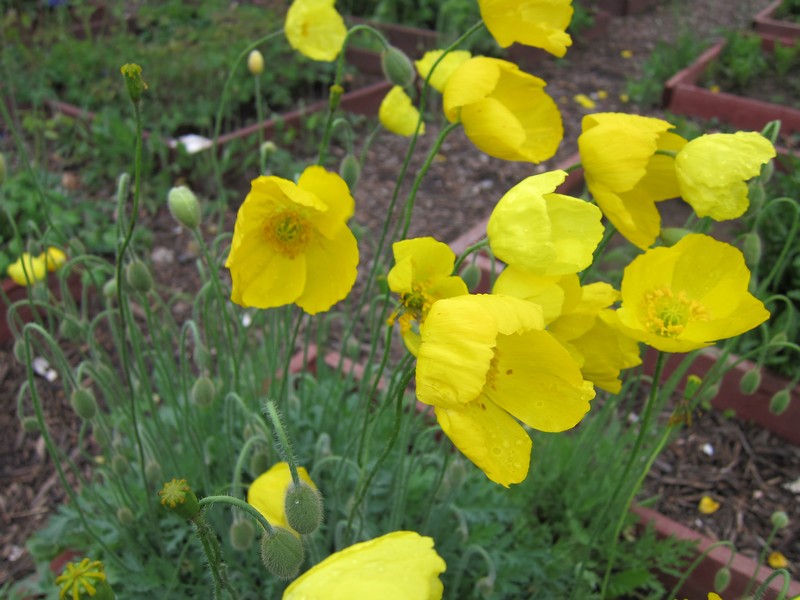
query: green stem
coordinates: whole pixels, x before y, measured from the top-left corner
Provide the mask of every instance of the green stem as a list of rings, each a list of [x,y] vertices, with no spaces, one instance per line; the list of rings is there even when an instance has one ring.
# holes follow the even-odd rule
[[[273,426],[273,430],[278,448],[280,454],[284,461],[288,463],[293,482],[296,486],[300,484],[300,480],[297,469],[295,457],[293,453],[292,446],[275,403],[270,400],[265,404],[265,411]]]
[[[748,581],[743,594],[743,598],[747,598],[750,590],[755,582],[762,564],[765,564],[767,554],[771,544],[779,528],[774,526],[773,526],[760,552],[753,574]]]
[[[255,508],[241,499],[225,495],[218,495],[214,496],[207,496],[199,500],[199,504],[201,508],[215,504],[226,504],[234,506],[245,512],[259,523],[263,530],[271,534],[273,531],[273,527],[265,517]]]
[[[257,120],[259,125],[264,122],[264,114],[263,97],[261,92],[260,77],[259,75],[254,75],[254,86],[255,100]],[[259,175],[266,175],[266,156],[264,152],[264,128],[260,126],[258,128],[258,152],[260,164],[260,170]]]
[[[727,547],[730,551],[730,555],[726,567],[730,565],[735,555],[735,546],[729,541],[726,540],[713,543],[703,552],[697,557],[671,590],[665,597],[671,599],[676,598],[683,585],[697,568],[707,557],[714,549],[721,547]]]
[[[461,266],[467,257],[476,252],[484,248],[489,246],[489,242],[488,238],[485,238],[467,247],[463,253],[458,257],[454,265],[453,274],[458,274]]]
[[[236,593],[230,587],[227,577],[227,569],[221,555],[221,550],[218,539],[201,512],[191,520],[196,529],[197,536],[200,540],[207,559],[214,584],[214,600],[222,600],[222,592],[226,592],[230,598],[237,598]]]

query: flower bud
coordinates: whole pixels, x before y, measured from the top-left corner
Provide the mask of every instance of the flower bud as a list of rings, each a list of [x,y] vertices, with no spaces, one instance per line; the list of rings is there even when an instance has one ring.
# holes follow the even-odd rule
[[[395,85],[405,88],[413,83],[416,76],[416,71],[411,61],[405,53],[397,47],[390,46],[383,51],[381,58],[381,63],[383,71],[387,79]]]
[[[744,237],[742,243],[742,250],[747,266],[752,270],[758,266],[762,256],[762,242],[760,236],[754,232],[749,232]]]
[[[448,496],[451,496],[459,491],[467,478],[468,473],[463,461],[456,459],[451,461],[446,470],[442,482],[442,492]]]
[[[214,384],[210,378],[206,376],[200,376],[195,382],[191,391],[191,398],[194,403],[202,407],[207,407],[213,404],[215,396],[215,388]]]
[[[154,486],[161,482],[163,476],[161,467],[159,462],[151,459],[146,462],[145,467],[145,477],[147,482],[152,486]]]
[[[122,476],[126,475],[129,470],[129,463],[127,459],[123,455],[119,454],[115,454],[111,462],[112,469],[117,475]]]
[[[301,540],[286,528],[276,527],[271,531],[264,534],[261,541],[261,560],[269,572],[279,579],[287,580],[296,577],[303,562],[304,554]]]
[[[684,228],[666,227],[660,231],[660,235],[666,246],[672,246],[678,242],[687,235],[693,232]]]
[[[296,485],[293,481],[287,489],[284,500],[284,508],[287,522],[291,528],[302,535],[309,535],[318,529],[322,521],[322,497],[318,490],[301,480]]]
[[[777,529],[783,529],[789,525],[789,517],[785,511],[776,511],[771,515],[770,519],[773,526]]]
[[[766,199],[766,192],[763,183],[757,179],[750,183],[748,192],[749,208],[750,214],[756,214],[763,209]]]
[[[65,253],[59,248],[51,246],[46,249],[47,250],[38,257],[45,261],[45,264],[48,271],[53,272],[58,270],[65,264],[67,257]]]
[[[142,69],[139,65],[130,63],[122,66],[119,70],[123,76],[128,93],[131,99],[134,103],[138,103],[141,98],[142,92],[148,88],[147,84],[142,77]]]
[[[203,343],[197,342],[193,351],[193,359],[195,364],[198,369],[209,369],[211,362],[211,355],[207,347]]]
[[[2,185],[6,179],[7,171],[4,155],[0,152],[0,185]]]
[[[479,579],[475,584],[475,591],[483,598],[489,598],[493,597],[494,593],[494,589],[495,577],[486,576]]]
[[[250,518],[234,520],[229,530],[229,538],[231,546],[235,549],[241,551],[247,551],[252,545],[255,538],[255,528]]]
[[[192,519],[200,513],[200,507],[196,496],[185,479],[180,480],[173,478],[170,482],[166,482],[158,493],[161,498],[161,504],[174,512],[184,519]]]
[[[89,388],[77,388],[71,393],[70,402],[72,407],[76,414],[85,420],[90,420],[97,414],[97,403],[94,395]]]
[[[780,415],[787,410],[791,402],[791,398],[789,390],[785,388],[775,393],[770,400],[769,411],[774,414]]]
[[[86,253],[86,248],[82,241],[77,238],[71,238],[68,243],[68,250],[70,254],[74,256],[78,256],[82,255]]]
[[[789,340],[785,331],[779,331],[772,336],[768,344],[775,345],[782,345],[784,344]]]
[[[124,506],[117,509],[116,516],[121,525],[126,527],[131,525],[134,521],[134,516],[132,510],[126,506]]]
[[[360,177],[361,167],[357,158],[351,153],[347,153],[341,162],[339,172],[340,175],[347,185],[351,192],[354,192],[358,184]]]
[[[460,275],[470,292],[475,292],[482,279],[482,273],[480,267],[474,264],[469,264],[461,271]]]
[[[125,275],[126,281],[131,288],[136,291],[146,293],[153,287],[153,280],[149,270],[145,264],[139,260],[134,260],[127,265]]]
[[[257,476],[267,471],[270,467],[270,459],[268,454],[262,450],[256,450],[250,455],[249,468],[252,475]]]
[[[760,368],[757,366],[748,370],[742,377],[740,381],[740,388],[743,394],[748,395],[754,394],[759,388],[761,384],[761,373]]]
[[[115,278],[112,278],[104,284],[102,291],[105,298],[109,300],[116,298],[117,292],[117,282]]]
[[[38,422],[36,418],[32,416],[27,416],[22,419],[22,428],[25,433],[35,433],[39,431],[39,426]]]
[[[59,324],[59,335],[64,339],[70,341],[77,341],[83,336],[83,328],[79,322],[70,316],[65,316]]]
[[[331,439],[329,434],[322,432],[318,438],[315,446],[314,463],[318,462],[322,459],[332,455],[331,444]]]
[[[169,192],[167,201],[169,210],[172,215],[179,223],[192,230],[197,228],[201,221],[201,212],[199,203],[193,192],[186,186],[173,187]]]
[[[249,53],[247,61],[247,65],[248,69],[252,75],[257,76],[264,72],[264,58],[262,54],[259,50],[255,49]]]
[[[714,578],[713,587],[714,591],[719,594],[723,593],[730,583],[731,579],[731,574],[730,569],[726,567],[721,567],[716,573]]]

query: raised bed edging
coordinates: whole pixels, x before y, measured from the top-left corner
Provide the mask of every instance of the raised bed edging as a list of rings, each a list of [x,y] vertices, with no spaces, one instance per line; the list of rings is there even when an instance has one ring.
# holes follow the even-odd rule
[[[648,10],[661,3],[662,0],[597,0],[597,7],[613,16],[622,16],[639,14]]]
[[[776,0],[755,15],[753,22],[753,26],[756,31],[761,33],[788,38],[796,39],[800,38],[800,24],[795,22],[782,20],[773,17],[782,4],[784,0]]]
[[[723,39],[704,52],[693,64],[677,73],[666,82],[662,99],[662,106],[672,113],[709,119],[716,118],[739,128],[759,131],[770,121],[780,119],[782,123],[781,134],[787,136],[800,131],[800,110],[786,106],[748,98],[724,92],[715,93],[698,85],[698,81],[709,65],[720,56],[725,44]],[[792,44],[793,40],[761,34],[763,49],[770,51],[776,41]]]

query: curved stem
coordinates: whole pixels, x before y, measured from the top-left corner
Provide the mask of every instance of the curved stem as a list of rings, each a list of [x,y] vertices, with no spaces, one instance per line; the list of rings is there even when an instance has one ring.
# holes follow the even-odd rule
[[[241,499],[230,496],[222,495],[207,496],[199,500],[199,504],[201,508],[215,504],[225,504],[232,505],[245,512],[259,523],[266,533],[272,533],[274,528],[264,516],[259,511],[249,504]]]

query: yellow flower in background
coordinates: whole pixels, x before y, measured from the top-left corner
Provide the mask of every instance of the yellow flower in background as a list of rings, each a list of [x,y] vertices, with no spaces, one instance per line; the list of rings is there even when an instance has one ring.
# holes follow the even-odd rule
[[[653,245],[661,229],[661,221],[656,202],[681,196],[672,156],[656,154],[657,150],[677,152],[686,144],[684,139],[668,131],[673,125],[660,119],[617,113],[597,113],[585,116],[582,122],[582,132],[578,139],[578,146],[587,184],[593,197],[605,215],[623,236],[639,248],[646,249]]]
[[[491,156],[505,160],[530,162],[537,163],[551,158],[555,153],[563,137],[563,127],[561,115],[556,104],[544,90],[546,84],[543,80],[520,70],[518,66],[508,61],[484,57],[474,57],[462,63],[450,76],[444,89],[443,104],[445,114],[449,121],[462,123],[466,134],[476,147]]]
[[[55,580],[55,584],[60,587],[59,594],[59,600],[67,598],[71,600],[79,600],[89,598],[96,600],[113,600],[114,594],[107,582],[103,563],[99,561],[85,558],[78,564],[71,562],[67,563],[64,570]]]
[[[653,248],[638,256],[625,268],[621,285],[622,305],[616,312],[621,326],[628,335],[657,349],[668,352],[686,352],[712,345],[715,341],[736,336],[761,324],[769,318],[769,313],[761,302],[748,292],[750,274],[742,254],[737,248],[702,234],[689,234],[672,247]]]
[[[493,294],[511,296],[532,302],[541,308],[545,325],[547,325],[559,317],[563,312],[571,309],[580,299],[580,285],[578,276],[574,273],[562,276],[545,276],[532,273],[513,265],[508,265],[498,276],[492,289]]]
[[[528,433],[516,419],[539,431],[560,432],[575,426],[585,415],[595,394],[591,384],[582,379],[578,366],[566,350],[543,327],[542,311],[535,304],[511,297],[492,295],[465,295],[436,301],[420,329],[421,341],[416,368],[417,396],[421,402],[434,406],[437,419],[444,432],[461,452],[483,471],[489,479],[504,486],[523,481],[528,473],[532,443]]]
[[[279,462],[272,466],[269,470],[262,474],[253,481],[247,493],[247,502],[259,511],[273,527],[281,527],[293,531],[287,522],[284,505],[284,499],[287,489],[292,481],[291,473],[287,462]],[[298,475],[300,479],[316,490],[316,486],[304,467],[298,467]]]
[[[430,237],[426,237],[400,241],[393,244],[393,250],[395,265],[388,273],[387,279],[390,289],[400,296],[401,306],[395,314],[406,346],[412,354],[417,355],[420,341],[419,333],[413,329],[424,322],[433,303],[439,299],[468,294],[468,289],[461,277],[452,275],[456,256],[447,245]]]
[[[613,393],[618,393],[621,388],[620,374],[622,370],[638,366],[641,362],[638,342],[619,329],[615,311],[608,308],[619,299],[620,295],[610,284],[600,282],[587,285],[579,289],[579,301],[565,310],[554,322],[549,325],[548,329],[571,354],[579,364],[584,378],[600,388]]]
[[[739,132],[732,134],[707,134],[691,140],[680,150],[675,158],[675,167],[682,197],[700,217],[708,216],[717,221],[733,219],[743,215],[749,206],[747,180],[760,174],[761,166],[777,155],[773,146],[761,133],[749,132]]]
[[[443,93],[446,84],[452,74],[462,63],[471,58],[471,52],[464,50],[454,50],[446,54],[436,67],[429,81],[430,86]],[[433,50],[425,53],[420,60],[415,61],[415,65],[418,73],[423,80],[427,78],[435,63],[444,52],[444,50]]]
[[[295,0],[291,5],[287,13],[284,28],[286,36],[291,46],[300,53],[313,60],[329,62],[335,60],[340,52],[347,33],[347,29],[341,16],[334,7],[335,0]]]
[[[776,569],[781,569],[785,568],[789,566],[789,562],[786,557],[780,552],[776,551],[769,554],[767,558],[767,562],[771,568]]]
[[[441,600],[444,588],[438,576],[446,570],[446,564],[434,549],[434,540],[412,531],[395,531],[365,542],[358,543],[336,552],[301,575],[288,586],[282,596],[283,600],[342,600],[365,599],[398,600]]]
[[[487,227],[487,233],[492,250],[497,257],[508,264],[541,276],[558,276],[576,273],[588,267],[593,259],[593,253],[603,235],[602,215],[597,207],[585,201],[555,193],[556,188],[566,179],[567,174],[563,171],[551,171],[527,178],[512,188],[501,198],[491,215]]]
[[[584,94],[578,94],[573,97],[573,100],[584,108],[591,109],[595,108],[596,104],[591,98]]]
[[[401,86],[394,86],[382,100],[379,110],[379,119],[384,128],[395,134],[408,137],[414,134],[420,115],[418,110],[412,103],[411,99]],[[420,133],[424,133],[425,129],[424,123],[421,123]]]
[[[23,253],[16,261],[8,266],[7,271],[8,276],[16,283],[22,286],[26,286],[45,279],[47,272],[47,265],[45,260],[42,256],[34,257],[27,253]]]
[[[713,592],[709,592],[707,595],[707,600],[724,600],[719,595]]]
[[[310,166],[303,172],[297,183],[275,176],[262,176],[253,181],[251,191],[238,211],[231,248],[226,264],[230,270],[233,284],[232,301],[246,307],[269,308],[294,303],[311,315],[326,310],[347,296],[355,281],[359,256],[356,239],[346,224],[354,210],[354,201],[346,184],[339,175],[329,172],[318,166]]]
[[[44,260],[48,271],[54,272],[63,266],[67,259],[66,255],[60,248],[50,246],[38,257],[43,260]]]
[[[629,59],[633,57],[633,53],[631,50],[627,49],[623,49],[620,53],[621,58]]]
[[[506,48],[515,42],[528,46],[541,48],[558,57],[564,56],[567,48],[572,44],[571,36],[565,32],[571,20],[573,12],[570,0],[478,0],[481,16],[487,28],[501,47]]]
[[[708,515],[712,514],[718,511],[721,506],[721,504],[709,496],[703,496],[698,504],[698,510],[701,514]]]

